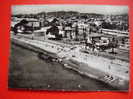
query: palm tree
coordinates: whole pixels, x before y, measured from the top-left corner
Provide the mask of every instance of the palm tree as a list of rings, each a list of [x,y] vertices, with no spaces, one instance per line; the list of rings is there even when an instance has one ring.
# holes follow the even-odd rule
[[[118,42],[116,38],[114,37],[113,37],[109,45],[111,48],[113,50],[109,53],[116,54],[115,49],[116,48],[118,47]]]

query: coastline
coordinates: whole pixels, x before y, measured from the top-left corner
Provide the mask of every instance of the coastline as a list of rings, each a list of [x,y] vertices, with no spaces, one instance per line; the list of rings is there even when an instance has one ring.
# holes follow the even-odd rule
[[[57,55],[60,54],[61,53],[56,54],[58,53],[56,52],[60,52],[58,51],[45,49],[40,45],[36,46],[33,44],[31,44],[27,42],[24,40],[20,41],[22,40],[15,38],[11,38],[12,43],[13,43],[26,48],[36,52],[48,54],[48,56],[50,56],[55,59],[57,59],[57,61],[61,59],[60,63],[63,64],[64,67],[71,69],[78,72],[79,73],[95,79],[101,81],[114,87],[118,87],[116,88],[123,90],[127,90],[128,88],[128,86],[127,86],[129,82],[128,79],[124,79],[114,74],[109,73],[104,71],[101,69],[102,70],[97,69],[92,66],[90,66],[87,64],[83,62],[77,60],[73,58],[70,58],[70,56],[64,57],[66,58],[59,57],[59,55]],[[68,52],[67,50],[65,54],[67,55],[67,51],[69,54],[69,50]],[[62,53],[61,55],[63,56]]]

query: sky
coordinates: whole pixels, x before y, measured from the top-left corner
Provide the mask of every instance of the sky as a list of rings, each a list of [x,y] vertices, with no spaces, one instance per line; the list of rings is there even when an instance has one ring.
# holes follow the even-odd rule
[[[91,13],[106,14],[104,15],[109,14],[123,14],[128,13],[128,6],[122,6],[106,5],[75,5],[77,4],[73,5],[55,5],[52,4],[48,5],[18,5],[12,6],[12,14],[32,14],[41,12],[45,11],[44,12],[61,11],[76,11],[84,13]]]

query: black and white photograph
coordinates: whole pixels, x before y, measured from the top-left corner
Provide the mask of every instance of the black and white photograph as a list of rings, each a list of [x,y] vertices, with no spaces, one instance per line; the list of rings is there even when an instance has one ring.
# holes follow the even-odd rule
[[[130,42],[129,19],[128,6],[121,5],[105,5],[73,4],[44,4],[42,5],[15,5],[11,6],[10,29],[10,50],[9,65],[8,84],[8,88],[12,89],[33,90],[58,91],[128,91],[130,82]]]

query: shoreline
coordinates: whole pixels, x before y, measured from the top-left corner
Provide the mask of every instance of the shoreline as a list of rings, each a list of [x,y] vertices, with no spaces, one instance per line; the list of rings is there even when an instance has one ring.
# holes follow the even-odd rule
[[[91,77],[98,80],[110,85],[114,87],[118,87],[116,88],[123,90],[127,90],[128,88],[129,87],[125,85],[129,85],[127,84],[130,82],[122,80],[121,83],[123,84],[119,84],[119,79],[116,77],[114,81],[114,76],[111,75],[106,72],[101,71],[97,69],[91,67],[86,64],[85,64],[81,62],[79,62],[75,60],[70,59],[66,59],[66,58],[62,60],[62,64],[66,64],[68,65],[64,65],[64,67],[74,70],[81,74],[85,75],[89,77]],[[50,53],[49,55],[52,55],[50,56],[56,59],[58,59],[58,55],[53,52],[52,53],[47,51],[48,50],[42,49],[33,45],[27,43],[27,44],[18,40],[12,38],[12,43],[16,43],[16,44],[21,46],[27,48],[36,52],[40,52],[42,53],[46,52],[47,54]],[[75,61],[75,62],[76,63],[72,63],[72,61]],[[76,65],[79,64],[81,65]],[[98,72],[100,73],[97,73]]]

